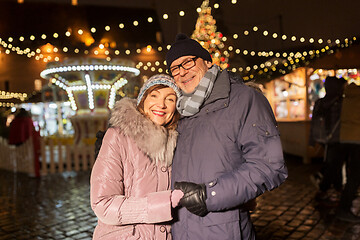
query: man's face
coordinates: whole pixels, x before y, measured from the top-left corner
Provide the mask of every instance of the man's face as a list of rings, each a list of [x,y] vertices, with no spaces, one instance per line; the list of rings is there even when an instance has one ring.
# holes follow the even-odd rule
[[[195,65],[191,68],[187,70],[182,67],[180,67],[180,73],[177,75],[173,77],[175,79],[176,83],[181,90],[185,93],[192,93],[195,89],[207,71],[212,65],[212,63],[208,61],[206,61],[198,57],[195,61]],[[183,56],[172,62],[170,68],[183,63],[190,60],[191,59],[195,57],[193,56]]]

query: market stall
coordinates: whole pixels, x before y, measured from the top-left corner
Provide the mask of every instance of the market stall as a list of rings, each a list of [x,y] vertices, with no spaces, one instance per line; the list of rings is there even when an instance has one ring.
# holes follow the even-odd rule
[[[308,146],[309,133],[313,107],[316,100],[325,95],[324,83],[326,76],[333,76],[342,77],[350,83],[353,82],[360,86],[360,69],[318,69],[307,67],[303,67],[297,69],[290,73],[275,79],[265,84],[265,93],[272,107],[279,125],[284,152],[303,157],[303,163],[310,163],[312,158],[317,157],[321,157],[323,153],[323,149],[319,148],[312,148]]]

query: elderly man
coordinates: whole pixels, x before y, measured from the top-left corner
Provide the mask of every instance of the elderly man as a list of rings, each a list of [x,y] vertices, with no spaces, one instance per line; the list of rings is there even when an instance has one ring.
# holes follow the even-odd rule
[[[266,98],[258,91],[251,87],[246,86],[240,79],[227,71],[222,71],[217,65],[213,65],[211,55],[199,43],[183,34],[178,34],[166,57],[167,66],[169,71],[182,91],[183,95],[177,103],[177,107],[182,116],[178,126],[179,137],[173,162],[172,179],[173,188],[183,190],[184,196],[181,200],[182,207],[177,209],[177,219],[174,223],[172,229],[173,239],[209,239],[255,239],[255,235],[248,210],[244,208],[244,204],[262,194],[279,186],[287,177],[287,169],[284,162],[282,148],[276,121],[271,108]]]

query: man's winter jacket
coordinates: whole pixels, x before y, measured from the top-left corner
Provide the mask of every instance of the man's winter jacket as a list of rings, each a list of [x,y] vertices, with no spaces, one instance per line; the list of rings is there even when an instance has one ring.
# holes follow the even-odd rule
[[[183,181],[206,185],[207,198],[206,203],[209,212],[205,217],[200,217],[191,213],[184,207],[178,208],[178,216],[172,228],[173,239],[177,240],[184,239],[228,240],[239,239],[254,240],[255,236],[248,211],[242,208],[241,205],[269,190],[276,188],[287,178],[287,169],[284,162],[282,148],[277,125],[271,107],[263,94],[251,87],[246,86],[243,82],[230,76],[226,70],[218,75],[212,92],[197,114],[190,117],[185,117],[180,120],[178,128],[179,136],[173,162],[172,184]]]

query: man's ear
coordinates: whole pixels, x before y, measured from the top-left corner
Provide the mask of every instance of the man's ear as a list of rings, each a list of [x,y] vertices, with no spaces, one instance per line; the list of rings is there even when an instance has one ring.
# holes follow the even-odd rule
[[[204,60],[207,67],[210,68],[212,66],[212,62],[205,60]]]

